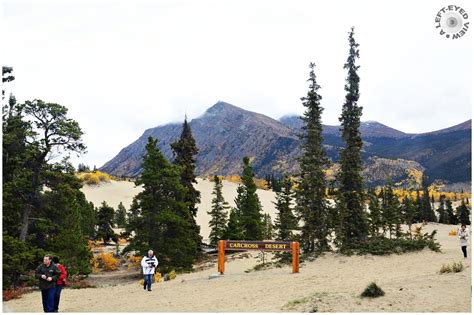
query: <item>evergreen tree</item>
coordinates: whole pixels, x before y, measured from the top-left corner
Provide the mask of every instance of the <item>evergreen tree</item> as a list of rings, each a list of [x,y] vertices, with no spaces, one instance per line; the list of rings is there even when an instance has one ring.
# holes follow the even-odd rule
[[[410,238],[412,235],[412,231],[411,227],[415,220],[417,215],[417,210],[416,206],[413,201],[409,196],[405,196],[402,203],[402,214],[403,222],[408,225],[408,227]]]
[[[272,240],[274,236],[274,227],[270,216],[268,213],[264,213],[266,214],[263,214],[262,225],[262,238],[265,240]]]
[[[238,209],[236,208],[231,208],[228,222],[224,235],[224,239],[231,240],[241,240],[244,238],[243,233],[242,224],[241,226],[240,217],[241,217]]]
[[[440,198],[440,202],[439,206],[437,210],[438,214],[438,221],[439,223],[448,224],[449,222],[449,218],[445,208],[445,195],[441,195]]]
[[[390,239],[393,236],[399,237],[401,234],[401,215],[399,207],[399,202],[398,198],[394,193],[390,182],[384,187],[384,192],[382,206],[382,214],[389,233]]]
[[[466,205],[464,201],[464,199],[462,199],[461,205],[457,207],[456,211],[459,221],[461,224],[470,225],[471,223],[469,218],[470,214],[470,210],[469,209]]]
[[[172,268],[191,269],[193,261],[197,254],[197,247],[193,228],[188,204],[184,201],[187,191],[186,187],[181,183],[181,168],[177,165],[172,165],[166,160],[157,147],[157,140],[149,136],[142,164],[142,172],[135,185],[143,185],[143,191],[137,194],[132,203],[125,235],[129,237],[129,244],[123,251],[128,252],[134,250],[144,256],[149,249],[154,249],[157,257],[160,262],[160,272],[168,271]]]
[[[428,222],[436,222],[436,216],[431,206],[429,191],[428,181],[427,177],[423,174],[422,181],[422,186],[423,194],[421,198],[421,204],[422,220],[426,220]]]
[[[189,124],[188,124],[186,117],[182,127],[182,132],[179,140],[171,144],[171,147],[175,155],[174,164],[181,166],[181,184],[188,189],[187,190],[184,200],[186,203],[191,214],[189,218],[193,233],[193,238],[198,249],[197,254],[201,250],[202,238],[200,235],[200,226],[196,223],[197,207],[196,205],[200,202],[200,192],[194,188],[193,184],[197,183],[195,175],[196,161],[195,155],[199,152]]]
[[[368,216],[370,227],[370,236],[375,237],[379,236],[380,232],[379,231],[382,226],[383,229],[384,225],[382,219],[382,214],[381,209],[380,202],[377,195],[374,190],[369,190],[368,192],[369,204],[369,216]]]
[[[109,206],[104,200],[98,210],[97,218],[98,222],[97,223],[98,227],[97,232],[97,238],[103,240],[104,245],[108,243],[111,240],[116,240],[116,235],[112,229],[114,220],[115,213],[113,208]]]
[[[450,199],[446,199],[446,212],[448,219],[449,224],[456,225],[459,223],[458,218],[454,212],[454,211],[451,200]]]
[[[297,205],[296,210],[303,224],[300,237],[302,248],[305,252],[320,252],[329,250],[328,238],[330,234],[329,217],[329,205],[326,198],[326,185],[324,169],[329,163],[322,146],[323,142],[321,117],[323,110],[320,104],[321,96],[317,93],[320,88],[316,81],[316,75],[314,71],[315,64],[310,62],[309,89],[306,96],[301,98],[303,105],[306,109],[304,114],[301,118],[303,122],[302,134],[300,136],[301,142],[302,156],[298,159],[300,168],[298,187],[296,198]]]
[[[293,213],[292,205],[293,203],[294,193],[292,189],[292,183],[291,179],[286,175],[282,181],[282,188],[281,192],[276,193],[276,202],[274,202],[277,212],[274,226],[277,231],[277,239],[282,240],[293,240],[293,232],[291,231],[298,229],[298,223],[296,218]]]
[[[227,210],[229,209],[229,205],[225,200],[222,191],[222,182],[218,176],[214,176],[214,189],[212,193],[215,197],[212,199],[212,207],[211,211],[206,212],[210,215],[211,219],[209,222],[210,229],[210,233],[209,237],[211,246],[216,246],[219,240],[224,239],[225,234],[227,225]]]
[[[363,144],[359,130],[360,124],[360,118],[362,114],[362,107],[357,104],[359,97],[359,77],[357,73],[358,67],[355,60],[359,58],[359,49],[354,37],[354,27],[349,34],[349,46],[350,44],[349,56],[344,66],[348,71],[348,75],[346,79],[345,91],[347,92],[341,115],[339,119],[341,123],[342,139],[345,143],[345,147],[339,153],[340,172],[336,175],[340,186],[336,199],[337,205],[340,217],[340,227],[338,233],[338,242],[341,246],[341,249],[349,248],[355,243],[365,240],[368,234],[368,225],[365,211],[364,210],[364,197],[362,171],[363,167],[361,157],[361,152]]]
[[[262,233],[262,221],[261,206],[259,198],[257,194],[257,187],[254,181],[254,173],[248,157],[243,157],[243,164],[242,184],[244,185],[239,186],[240,190],[236,200],[236,205],[237,211],[240,215],[239,219],[243,234],[243,238],[246,240],[261,240],[263,236]]]
[[[126,215],[127,211],[122,202],[120,202],[115,213],[115,223],[116,227],[121,228],[125,227],[126,225]]]
[[[416,192],[415,206],[416,210],[416,214],[415,221],[418,222],[422,221],[424,216],[422,204],[421,199],[420,192],[418,189]]]

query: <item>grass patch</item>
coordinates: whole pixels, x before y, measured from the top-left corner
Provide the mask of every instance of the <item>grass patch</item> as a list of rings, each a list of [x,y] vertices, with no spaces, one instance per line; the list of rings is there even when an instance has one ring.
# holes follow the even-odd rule
[[[3,301],[8,301],[14,299],[20,298],[22,295],[33,291],[32,290],[30,287],[19,287],[13,289],[3,290]]]
[[[464,270],[464,265],[461,263],[463,262],[455,262],[451,264],[443,264],[439,272],[440,274],[449,273],[458,273]]]
[[[298,307],[299,305],[303,305],[313,301],[314,300],[328,295],[328,294],[324,292],[320,293],[319,291],[308,296],[292,300],[286,303],[282,308],[283,309],[293,310],[294,309]]]
[[[383,296],[385,295],[385,292],[374,282],[373,282],[369,284],[361,294],[361,297],[368,297],[373,298]]]

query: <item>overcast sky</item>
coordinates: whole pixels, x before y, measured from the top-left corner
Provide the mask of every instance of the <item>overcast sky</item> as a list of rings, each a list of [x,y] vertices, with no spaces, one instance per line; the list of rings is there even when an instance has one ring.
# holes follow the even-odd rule
[[[471,118],[472,84],[472,41],[474,30],[474,8],[471,1],[294,1],[259,0],[211,1],[196,0],[184,1],[42,1],[2,0],[2,64],[14,67],[15,81],[9,86],[20,102],[35,98],[68,106],[71,117],[79,122],[84,131],[88,153],[79,159],[91,165],[101,166],[117,154],[119,150],[137,139],[145,129],[170,122],[181,121],[186,113],[192,120],[220,100],[276,118],[289,114],[300,114],[304,111],[299,98],[306,94],[309,61],[315,62],[317,79],[322,88],[323,124],[337,124],[344,98],[344,81],[346,73],[342,68],[348,53],[347,31],[354,25],[360,48],[361,104],[364,108],[363,120],[375,120],[405,132],[426,132],[451,126]],[[448,4],[460,4],[470,15],[471,27],[465,36],[456,40],[447,39],[439,35],[434,20],[439,9]]]

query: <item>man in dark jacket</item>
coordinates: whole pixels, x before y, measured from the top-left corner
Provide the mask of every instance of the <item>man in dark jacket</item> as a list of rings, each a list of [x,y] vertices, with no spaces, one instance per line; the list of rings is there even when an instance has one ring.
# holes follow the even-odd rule
[[[61,274],[61,273],[57,266],[53,264],[50,256],[46,255],[43,259],[43,263],[37,267],[35,276],[39,279],[39,287],[41,291],[42,295],[42,299],[43,307],[44,312],[54,312],[54,302],[56,281],[57,281]]]

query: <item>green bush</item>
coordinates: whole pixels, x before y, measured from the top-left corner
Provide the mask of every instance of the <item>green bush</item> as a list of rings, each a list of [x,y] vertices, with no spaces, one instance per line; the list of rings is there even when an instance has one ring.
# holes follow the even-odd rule
[[[436,230],[430,234],[426,233],[411,239],[407,237],[403,237],[394,239],[389,239],[381,236],[369,239],[367,241],[354,244],[349,248],[346,248],[341,251],[345,254],[356,254],[363,255],[365,254],[380,255],[399,254],[407,252],[419,251],[428,248],[436,252],[440,252],[440,245],[434,238],[436,234]]]
[[[361,296],[364,297],[369,297],[373,298],[385,295],[385,292],[378,286],[377,286],[375,282],[371,282],[362,293]]]

